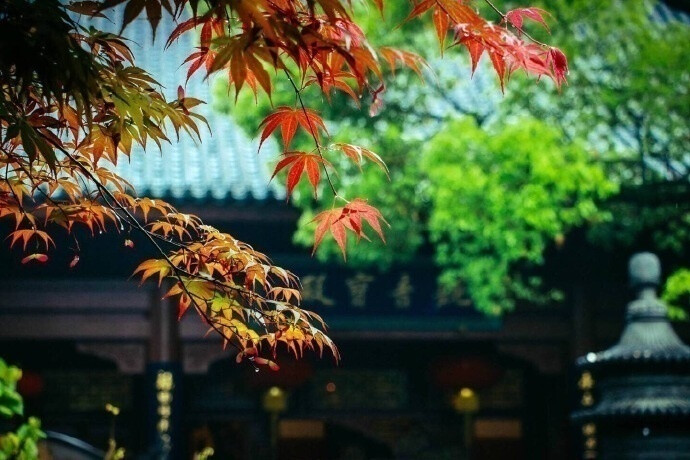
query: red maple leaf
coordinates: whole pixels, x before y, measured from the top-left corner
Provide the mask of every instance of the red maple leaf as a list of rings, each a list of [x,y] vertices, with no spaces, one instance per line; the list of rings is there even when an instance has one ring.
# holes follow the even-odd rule
[[[508,11],[504,17],[504,21],[510,23],[518,30],[518,35],[522,30],[524,18],[530,19],[544,26],[547,31],[549,30],[548,26],[545,21],[544,15],[549,13],[540,8],[530,7],[528,8],[519,8]]]
[[[306,170],[308,179],[314,190],[314,194],[316,197],[317,186],[320,179],[320,166],[332,166],[329,162],[319,155],[302,152],[286,152],[283,157],[278,163],[272,175],[271,180],[279,172],[289,166],[286,185],[287,186],[288,200],[293,190],[300,180]]]
[[[33,260],[35,260],[40,263],[44,263],[48,261],[48,256],[44,254],[39,253],[35,253],[27,256],[22,259],[21,262],[22,264],[26,264]]]
[[[568,64],[567,59],[564,53],[557,48],[553,47],[549,49],[547,61],[551,65],[556,83],[560,86],[561,83],[566,82],[566,76],[568,72]]]
[[[335,143],[334,147],[338,148],[360,168],[364,158],[367,158],[379,166],[386,174],[390,178],[388,169],[382,158],[374,152],[368,149],[355,145],[344,143]]]
[[[80,256],[77,254],[76,253],[73,257],[73,258],[69,264],[69,268],[71,269],[75,267],[78,263],[80,259]]]
[[[284,148],[288,149],[291,142],[297,130],[298,126],[303,128],[310,135],[319,140],[319,128],[327,133],[327,130],[322,118],[314,111],[310,109],[294,108],[285,106],[281,106],[265,118],[260,125],[264,127],[261,136],[259,149],[264,141],[280,126]]]
[[[428,67],[428,65],[422,57],[416,54],[411,52],[390,47],[381,47],[379,51],[382,57],[385,59],[389,66],[392,73],[394,74],[398,66],[398,63],[411,69],[418,75],[421,80],[423,80],[422,67]]]
[[[443,55],[445,40],[447,34],[450,27],[450,19],[447,13],[440,9],[435,9],[432,15],[432,17],[442,55]]]
[[[382,241],[385,241],[381,225],[381,221],[388,225],[388,224],[379,211],[362,199],[356,198],[343,207],[334,208],[320,213],[313,220],[317,225],[314,236],[314,243],[312,255],[316,250],[329,230],[338,245],[343,255],[346,260],[346,238],[348,230],[354,233],[358,239],[363,238],[370,240],[363,229],[362,220],[366,221],[371,228],[378,234]]]

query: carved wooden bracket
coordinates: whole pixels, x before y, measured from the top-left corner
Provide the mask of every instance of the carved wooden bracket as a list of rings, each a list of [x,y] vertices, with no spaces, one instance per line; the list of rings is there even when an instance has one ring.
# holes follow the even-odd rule
[[[533,365],[543,374],[557,374],[563,372],[565,362],[568,356],[566,355],[565,350],[557,346],[549,346],[542,344],[529,345],[525,344],[499,344],[497,348],[499,352],[504,354],[522,359]]]
[[[76,347],[79,352],[92,355],[101,358],[115,362],[119,371],[124,374],[141,374],[144,372],[146,363],[146,348],[144,344],[100,342],[88,342],[86,343],[78,343]]]
[[[207,373],[210,366],[215,362],[224,358],[228,358],[234,355],[234,351],[230,350],[224,350],[221,344],[216,341],[206,343],[184,343],[182,347],[182,355],[183,367],[185,374],[203,374]]]

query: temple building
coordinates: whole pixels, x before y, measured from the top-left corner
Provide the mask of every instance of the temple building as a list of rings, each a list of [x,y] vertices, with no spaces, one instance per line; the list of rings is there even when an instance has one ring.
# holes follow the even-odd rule
[[[471,295],[460,287],[450,294],[439,290],[431,254],[424,255],[412,266],[396,266],[388,271],[358,270],[340,265],[319,263],[291,240],[299,212],[286,203],[283,189],[270,179],[271,147],[256,155],[256,145],[226,116],[215,112],[210,104],[203,109],[213,133],[200,144],[184,138],[159,152],[134,152],[130,162],[117,166],[142,195],[159,197],[250,244],[302,278],[305,304],[324,317],[343,357],[340,363],[310,355],[299,361],[280,355],[281,372],[274,373],[235,363],[234,352],[223,348],[219,338],[207,332],[200,320],[189,312],[178,324],[174,305],[161,299],[163,290],[151,282],[140,286],[128,277],[139,262],[152,254],[143,239],[114,232],[81,240],[81,263],[69,271],[70,252],[58,250],[47,266],[22,266],[16,252],[0,250],[0,356],[26,372],[19,386],[26,402],[26,414],[39,416],[55,442],[79,450],[74,439],[105,450],[112,418],[104,409],[107,403],[120,408],[115,430],[118,443],[141,458],[187,458],[209,446],[219,459],[445,459],[563,459],[580,448],[580,439],[568,417],[576,399],[574,358],[615,343],[623,327],[627,259],[631,253],[593,251],[579,234],[546,255],[549,280],[564,289],[566,301],[553,309],[523,303],[504,317],[488,317],[474,310]],[[140,66],[150,71],[172,94],[185,78],[183,43],[163,51],[164,39],[151,44],[147,23],[133,24],[127,30]],[[212,83],[191,79],[186,92],[211,102]],[[158,37],[165,37],[175,25],[167,17],[159,24]],[[686,343],[690,341],[690,325],[682,323],[675,330]],[[97,458],[98,452],[82,447],[83,458]],[[134,239],[135,250],[123,246],[124,237]],[[71,244],[66,238],[56,246],[66,248]]]

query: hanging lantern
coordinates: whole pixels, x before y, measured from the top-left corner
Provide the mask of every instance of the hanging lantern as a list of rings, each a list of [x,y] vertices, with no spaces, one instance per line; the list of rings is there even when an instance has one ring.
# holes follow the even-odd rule
[[[23,370],[21,379],[17,383],[17,390],[24,398],[33,398],[38,396],[43,393],[45,385],[44,378],[39,374],[31,371]]]
[[[489,359],[476,355],[474,356],[448,357],[437,359],[432,366],[432,376],[437,385],[441,388],[449,390],[457,390],[461,388],[479,389],[491,386],[500,380],[504,370]]]

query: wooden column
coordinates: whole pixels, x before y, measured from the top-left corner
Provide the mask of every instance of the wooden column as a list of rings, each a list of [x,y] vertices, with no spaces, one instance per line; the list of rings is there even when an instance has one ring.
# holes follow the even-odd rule
[[[149,402],[148,432],[150,441],[149,458],[160,460],[174,460],[183,458],[183,444],[181,426],[182,414],[181,387],[183,374],[180,359],[180,345],[176,304],[166,299],[161,300],[164,290],[154,291],[151,299],[150,318],[150,331],[146,380],[146,389]]]
[[[585,294],[585,290],[582,284],[576,284],[572,291],[572,301],[573,305],[572,312],[573,337],[571,349],[573,357],[581,356],[594,347],[592,332],[592,306],[588,304],[588,301]]]

